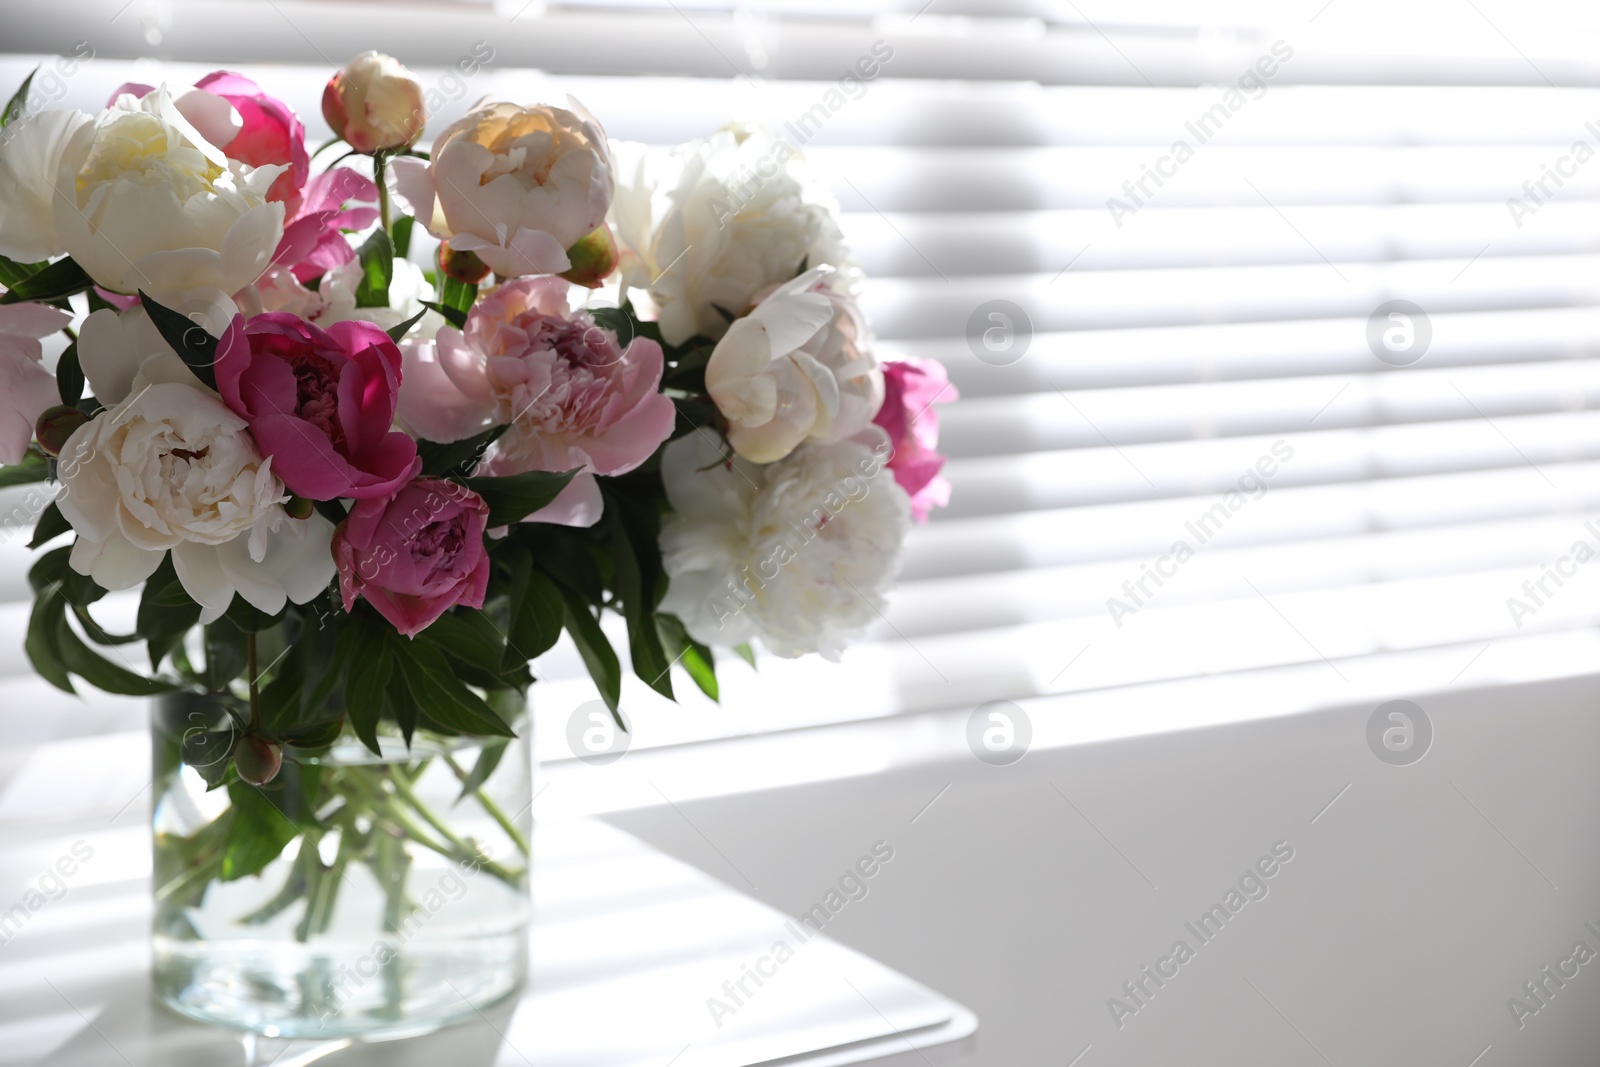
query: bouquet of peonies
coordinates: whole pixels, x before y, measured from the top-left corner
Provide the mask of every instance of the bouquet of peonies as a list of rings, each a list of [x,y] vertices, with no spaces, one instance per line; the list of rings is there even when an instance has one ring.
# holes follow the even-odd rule
[[[195,762],[211,786],[264,783],[349,733],[377,753],[383,736],[508,736],[535,659],[568,631],[615,716],[623,670],[597,619],[608,608],[625,618],[632,670],[669,698],[675,665],[715,699],[714,647],[834,657],[880,613],[911,522],[948,499],[932,406],[955,395],[937,363],[877,361],[834,213],[783,142],[758,129],[732,128],[663,156],[608,139],[586,109],[483,100],[418,151],[426,119],[421,85],[393,59],[368,52],[329,80],[322,107],[335,139],[309,154],[300,118],[244,76],[218,71],[190,87],[122,85],[99,114],[28,109],[26,84],[5,110],[0,173],[0,486],[50,481],[31,547],[53,546],[34,564],[26,651],[42,677],[71,692],[74,676],[114,694],[220,694],[235,706],[223,757]],[[143,586],[134,629],[112,633],[91,612],[104,593]],[[151,672],[141,673],[95,649],[144,642]],[[440,242],[423,269],[409,257],[420,229]],[[69,340],[51,373],[40,342],[59,331]],[[312,158],[342,145],[334,165],[313,174]]]

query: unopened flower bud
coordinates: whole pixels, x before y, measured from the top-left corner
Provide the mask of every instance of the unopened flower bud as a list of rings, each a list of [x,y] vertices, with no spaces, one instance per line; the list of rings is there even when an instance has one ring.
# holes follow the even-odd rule
[[[308,519],[314,511],[314,502],[310,499],[304,497],[292,495],[288,501],[283,505],[285,511],[291,518],[300,519]]]
[[[448,277],[467,284],[479,284],[487,278],[490,272],[489,266],[471,250],[456,250],[446,242],[439,245],[439,266],[442,273]]]
[[[260,786],[270,783],[277,775],[281,767],[282,758],[280,746],[254,735],[247,735],[240,738],[235,746],[233,754],[236,767],[240,778],[251,785]]]
[[[41,449],[48,455],[54,457],[59,456],[67,441],[77,429],[90,421],[90,417],[78,408],[65,405],[58,405],[47,409],[38,418],[35,425],[35,437]]]
[[[598,288],[617,267],[619,256],[618,248],[609,225],[604,224],[580,240],[566,251],[572,266],[560,276],[572,283],[590,288]]]
[[[334,132],[359,152],[368,153],[397,150],[414,144],[423,132],[427,118],[422,85],[397,59],[369,50],[357,56],[329,80],[324,91],[322,105],[324,116]]]

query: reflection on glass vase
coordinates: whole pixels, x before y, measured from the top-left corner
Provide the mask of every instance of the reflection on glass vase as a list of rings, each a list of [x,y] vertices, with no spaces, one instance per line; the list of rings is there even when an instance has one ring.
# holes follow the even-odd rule
[[[517,990],[526,975],[532,780],[528,717],[518,711],[515,739],[436,737],[419,730],[408,748],[401,736],[380,734],[381,758],[348,732],[314,754],[289,751],[277,776],[260,788],[210,768],[227,766],[239,710],[210,695],[176,694],[157,701],[153,717],[154,979],[158,996],[174,1010],[196,1019],[285,1038],[396,1037],[421,1034],[464,1019]]]

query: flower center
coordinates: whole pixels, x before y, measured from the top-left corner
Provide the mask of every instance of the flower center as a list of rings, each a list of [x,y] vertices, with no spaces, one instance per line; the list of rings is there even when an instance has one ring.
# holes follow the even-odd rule
[[[296,380],[296,414],[322,431],[337,451],[344,453],[347,445],[342,425],[338,417],[338,370],[330,360],[313,352],[298,348],[287,356]]]
[[[129,113],[118,117],[100,132],[77,178],[77,188],[80,194],[98,185],[118,180],[128,180],[137,184],[170,187],[183,199],[214,190],[214,185],[225,172],[177,134],[156,116],[143,113]]]
[[[464,524],[459,516],[448,520],[432,522],[422,528],[410,544],[410,550],[413,560],[431,570],[448,569],[453,566],[463,549],[466,541]]]

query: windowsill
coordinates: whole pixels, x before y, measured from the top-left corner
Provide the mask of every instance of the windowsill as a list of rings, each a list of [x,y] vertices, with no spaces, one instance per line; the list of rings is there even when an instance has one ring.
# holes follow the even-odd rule
[[[1380,703],[1401,695],[1426,702],[1426,696],[1591,675],[1600,659],[1600,632],[1573,630],[1416,652],[1383,654],[1308,665],[1228,674],[1021,700],[1033,732],[1030,752],[1302,714],[1339,706]],[[600,814],[975,759],[965,740],[971,708],[945,712],[914,714],[632,751],[611,765],[593,766],[572,758],[545,759],[535,812],[539,818],[552,819]]]

